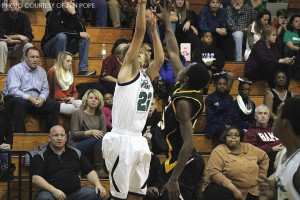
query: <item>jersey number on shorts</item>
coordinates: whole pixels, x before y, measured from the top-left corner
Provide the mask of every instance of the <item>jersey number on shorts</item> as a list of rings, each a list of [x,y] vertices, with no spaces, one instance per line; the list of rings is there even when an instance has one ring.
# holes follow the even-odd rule
[[[147,111],[150,104],[151,99],[152,97],[152,93],[150,92],[146,93],[148,92],[142,92],[139,94],[139,98],[137,106],[137,110],[140,111]]]

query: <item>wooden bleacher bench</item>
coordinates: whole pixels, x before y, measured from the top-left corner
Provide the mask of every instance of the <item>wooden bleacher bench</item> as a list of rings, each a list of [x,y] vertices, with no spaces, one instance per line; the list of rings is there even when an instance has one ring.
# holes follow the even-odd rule
[[[48,134],[44,133],[26,133],[28,134],[20,133],[14,133],[14,137],[13,150],[21,150],[28,151],[35,148],[39,145],[48,143]],[[211,140],[209,140],[203,135],[199,134],[195,134],[194,139],[197,152],[201,152],[203,156],[205,163],[208,163],[209,155],[212,149],[212,144]],[[22,184],[22,199],[27,200],[28,194],[28,179],[29,173],[27,169],[22,169],[23,173]],[[5,199],[7,194],[6,187],[6,182],[0,182],[0,200]],[[17,190],[17,182],[12,181],[12,187],[11,194],[12,192],[12,197],[16,196]],[[108,192],[109,190],[109,180],[105,179],[101,179],[101,184],[105,187]],[[12,163],[16,164],[17,168],[14,175],[17,175],[19,160],[17,157],[12,157]],[[85,179],[81,180],[82,185],[86,185],[91,186],[91,184]],[[165,156],[159,154],[159,158],[162,163],[165,159]],[[33,195],[36,193],[37,189],[36,187],[33,187]],[[23,162],[22,165],[24,167]]]
[[[298,0],[289,0],[288,4],[288,8],[291,9],[300,9],[300,1]]]

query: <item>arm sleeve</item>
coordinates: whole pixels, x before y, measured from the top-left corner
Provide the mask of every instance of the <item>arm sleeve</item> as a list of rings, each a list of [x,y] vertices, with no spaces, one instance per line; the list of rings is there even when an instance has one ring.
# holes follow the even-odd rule
[[[29,40],[29,42],[32,42],[32,40],[34,37],[32,33],[32,30],[29,18],[24,13],[24,19],[23,28],[22,35],[26,36]]]
[[[215,56],[216,60],[213,61],[213,66],[214,66],[220,70],[222,70],[225,64],[225,59],[222,54],[218,48],[215,48]]]
[[[81,119],[82,117],[80,113],[81,110],[78,110],[74,112],[71,117],[70,132],[71,130],[71,137],[74,141],[79,140],[85,138],[85,131],[82,131],[81,128],[81,123],[82,119]]]
[[[39,154],[37,154],[33,157],[32,162],[31,168],[32,170],[32,175],[38,175],[42,177],[44,176],[45,166],[45,164],[42,158]]]
[[[101,114],[100,119],[100,129],[103,133],[104,135],[107,131],[107,130],[105,118],[104,114]]]
[[[266,178],[268,168],[269,166],[269,158],[265,151],[262,150],[258,148],[254,147],[252,148],[256,148],[253,150],[257,152],[258,159],[259,171],[259,175],[265,176]]]
[[[21,81],[21,74],[20,74],[17,72],[19,71],[14,68],[13,68],[8,71],[6,82],[6,85],[8,93],[7,95],[13,95],[15,97],[20,97],[24,99],[28,99],[30,95],[26,94],[20,90],[22,82]]]
[[[86,175],[90,173],[93,169],[86,158],[85,157],[81,152],[80,161],[81,173],[82,175]]]
[[[213,124],[220,124],[219,120],[219,116],[218,115],[215,111],[212,99],[209,97],[211,97],[209,94],[208,96],[205,100],[206,110],[206,114],[207,122]]]
[[[47,78],[47,74],[46,74],[45,70],[41,69],[38,70],[41,70],[41,75],[43,76],[42,81],[43,81],[41,91],[39,97],[40,98],[44,99],[46,100],[49,94],[49,87]]]

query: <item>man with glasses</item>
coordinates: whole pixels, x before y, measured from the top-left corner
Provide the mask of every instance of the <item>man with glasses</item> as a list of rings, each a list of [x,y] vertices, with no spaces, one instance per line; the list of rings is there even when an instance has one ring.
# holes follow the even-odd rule
[[[273,132],[271,127],[269,124],[270,114],[269,109],[267,106],[262,104],[258,106],[255,110],[255,117],[256,121],[255,125],[251,126],[246,133],[243,139],[243,142],[249,143],[265,151],[268,155],[270,159],[269,163],[269,167],[268,171],[267,176],[271,175],[274,171],[274,164],[277,153],[283,149],[284,147],[279,139],[273,135]]]
[[[20,4],[19,0],[9,0],[8,3],[9,7],[8,11],[6,11],[0,14],[0,73],[4,73],[7,61],[7,57],[18,58],[22,58],[27,48],[34,46],[30,43],[34,37],[33,35],[29,19],[30,18],[20,11],[19,3]]]

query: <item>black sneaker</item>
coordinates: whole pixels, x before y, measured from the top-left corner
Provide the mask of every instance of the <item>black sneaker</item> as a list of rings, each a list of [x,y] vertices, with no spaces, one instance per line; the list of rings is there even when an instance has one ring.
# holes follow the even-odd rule
[[[96,70],[89,70],[87,71],[80,71],[76,74],[79,75],[83,75],[88,76],[95,75],[96,74]]]

